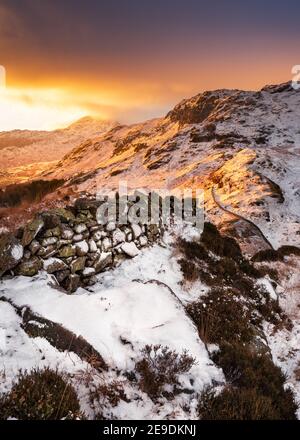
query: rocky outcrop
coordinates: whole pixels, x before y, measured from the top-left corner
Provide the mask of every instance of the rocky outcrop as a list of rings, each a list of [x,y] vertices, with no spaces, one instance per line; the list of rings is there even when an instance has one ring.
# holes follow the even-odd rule
[[[79,287],[92,286],[96,281],[96,275],[107,269],[120,264],[123,260],[137,256],[142,248],[158,241],[162,233],[161,229],[155,225],[146,226],[141,224],[132,223],[121,225],[109,221],[106,225],[98,224],[96,214],[99,204],[97,200],[84,198],[76,201],[74,205],[66,208],[59,208],[41,213],[26,225],[18,231],[19,239],[10,234],[5,234],[0,237],[0,274],[35,276],[40,270],[44,270],[55,277],[58,284],[68,292],[73,292]]]
[[[174,109],[168,113],[166,117],[170,119],[173,122],[178,122],[181,124],[191,124],[200,123],[207,119],[217,107],[217,106],[221,104],[223,99],[232,94],[233,92],[229,90],[220,90],[211,92],[209,91],[202,93],[190,99],[186,99],[184,100],[174,107]]]

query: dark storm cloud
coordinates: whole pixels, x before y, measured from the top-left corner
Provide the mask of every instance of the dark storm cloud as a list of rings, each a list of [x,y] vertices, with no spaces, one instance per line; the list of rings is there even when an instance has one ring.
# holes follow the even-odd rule
[[[88,0],[2,0],[0,12],[0,32],[1,64],[8,63],[10,67],[21,68],[32,74],[34,70],[43,67],[44,74],[57,71],[58,76],[64,72],[74,71],[105,75],[116,74],[115,69],[119,70],[120,74],[130,74],[147,73],[147,77],[156,76],[160,63],[170,71],[175,67],[180,68],[181,63],[195,64],[195,58],[205,60],[212,57],[211,50],[221,57],[223,49],[241,52],[253,44],[258,45],[259,40],[267,39],[271,49],[274,50],[274,44],[290,40],[290,47],[294,44],[299,33],[300,2],[292,0],[283,2],[270,0],[245,2],[234,0],[205,1],[193,0],[181,1],[175,0],[153,1],[120,0],[116,1]],[[36,71],[37,76],[43,73]]]

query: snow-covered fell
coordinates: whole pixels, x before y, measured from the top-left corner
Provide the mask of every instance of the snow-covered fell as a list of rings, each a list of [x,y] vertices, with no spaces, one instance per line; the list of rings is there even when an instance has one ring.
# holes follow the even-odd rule
[[[92,138],[108,130],[117,125],[115,122],[96,120],[90,117],[85,117],[72,124],[68,127],[51,131],[17,130],[6,132],[0,132],[0,142],[1,160],[0,171],[4,173],[6,171],[13,174],[26,176],[26,170],[29,175],[35,171],[39,172],[49,167],[48,162],[54,162],[60,159],[75,147],[87,139]],[[29,170],[26,169],[29,165]]]
[[[40,175],[47,179],[67,179],[67,183],[61,189],[61,193],[70,193],[70,188],[77,193],[84,192],[95,193],[104,187],[117,188],[120,180],[127,180],[129,188],[202,188],[205,192],[205,201],[208,214],[215,222],[221,225],[227,222],[228,218],[216,205],[212,197],[213,187],[220,200],[234,213],[240,214],[256,223],[275,248],[283,244],[300,244],[299,208],[300,186],[299,176],[300,164],[300,133],[299,128],[300,94],[287,83],[279,86],[268,86],[259,91],[220,90],[203,93],[181,102],[163,118],[129,126],[116,126],[103,134],[86,141],[66,154],[63,159]],[[230,223],[235,222],[232,216]]]

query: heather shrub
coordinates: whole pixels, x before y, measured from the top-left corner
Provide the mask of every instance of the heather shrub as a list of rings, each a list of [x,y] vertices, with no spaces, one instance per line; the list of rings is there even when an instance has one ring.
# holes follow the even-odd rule
[[[280,415],[274,407],[270,398],[258,393],[256,389],[242,389],[231,387],[227,387],[221,393],[216,394],[211,390],[207,390],[201,395],[198,407],[199,418],[205,420],[275,420],[280,418]]]
[[[228,258],[232,258],[233,260],[238,261],[242,260],[243,258],[240,247],[236,240],[235,239],[230,237],[224,236],[223,238],[222,236],[223,242],[223,256]]]
[[[296,256],[300,256],[300,248],[295,246],[289,245],[284,245],[279,248],[277,252],[283,257],[286,256],[294,255]]]
[[[187,305],[186,310],[198,329],[199,336],[205,344],[213,343],[219,345],[220,350],[212,354],[212,359],[223,371],[228,383],[233,385],[217,395],[212,392],[208,392],[202,396],[199,405],[199,417],[206,419],[235,419],[248,420],[271,419],[295,419],[296,406],[292,392],[284,388],[285,378],[280,369],[273,363],[266,345],[259,338],[262,334],[262,324],[265,319],[277,326],[283,324],[286,319],[277,301],[271,298],[270,293],[255,281],[265,275],[264,267],[256,268],[251,261],[243,258],[238,244],[234,239],[222,236],[214,225],[205,222],[203,233],[199,242],[188,242],[180,239],[179,248],[183,256],[179,262],[184,278],[191,281],[200,280],[210,288],[209,292],[198,300]],[[297,251],[285,248],[279,252],[271,250],[263,251],[252,261],[276,261],[286,254]],[[269,276],[276,276],[276,272],[268,271]]]
[[[142,359],[136,363],[135,370],[137,374],[139,387],[144,392],[154,401],[162,395],[166,385],[171,385],[173,388],[179,384],[178,377],[182,374],[187,373],[195,363],[195,359],[188,355],[188,354],[185,350],[180,354],[175,351],[171,350],[167,347],[163,347],[160,345],[146,345],[141,352],[142,355]]]
[[[255,262],[274,261],[278,261],[282,260],[282,257],[278,251],[271,249],[265,249],[267,250],[262,250],[256,253],[251,259],[251,261]]]
[[[232,259],[238,261],[242,259],[242,255],[240,247],[236,240],[230,237],[224,236],[221,235],[215,225],[211,223],[206,222],[201,236],[200,241],[207,249],[219,256],[227,257]]]
[[[214,253],[218,255],[222,255],[223,251],[223,242],[222,237],[215,225],[211,223],[207,222],[205,222],[203,231],[201,235],[201,240],[200,238],[201,243],[205,245],[205,247],[212,251]]]
[[[178,244],[179,248],[187,259],[190,260],[196,259],[200,260],[204,260],[208,258],[208,253],[203,246],[199,242],[193,241],[188,241],[184,239],[180,238]]]
[[[123,383],[115,380],[108,383],[94,384],[90,383],[89,399],[90,403],[96,414],[103,414],[104,409],[108,406],[112,407],[116,407],[119,403],[122,400],[127,402],[128,400],[124,391]]]
[[[78,399],[75,390],[61,374],[48,368],[41,370],[36,368],[29,373],[19,373],[18,380],[13,386],[9,394],[3,396],[0,402],[0,409],[1,419],[6,419],[10,417],[16,418],[22,420],[47,420],[84,418],[80,412],[80,408]]]
[[[5,189],[0,190],[0,207],[12,207],[17,206],[25,202],[39,202],[48,194],[55,191],[58,188],[64,184],[63,180],[52,179],[54,180],[37,180],[30,182],[26,183],[14,184],[6,186]]]
[[[197,267],[194,263],[189,261],[185,259],[180,259],[178,262],[180,266],[183,276],[186,281],[196,281],[199,277],[199,272]]]
[[[234,295],[230,290],[222,289],[214,289],[209,292],[208,296],[201,300],[189,304],[186,309],[188,313],[197,327],[201,339],[206,343],[219,343],[223,341],[233,342],[234,341],[242,341],[246,343],[250,342],[253,336],[253,330],[250,324],[251,314],[248,308],[244,306],[240,298]]]
[[[250,262],[243,257],[239,246],[233,238],[221,236],[215,226],[210,223],[205,223],[203,232],[201,236],[200,242],[194,241],[187,241],[181,238],[178,243],[178,247],[183,256],[179,261],[184,278],[189,281],[193,281],[199,279],[209,286],[213,286],[218,287],[224,283],[233,285],[244,277],[258,278],[262,275]],[[212,254],[218,255],[216,259]]]
[[[257,354],[247,346],[237,343],[227,344],[229,343],[222,343],[218,352],[213,355],[213,359],[216,364],[223,369],[224,374],[228,382],[240,388],[250,389],[254,389],[261,395],[267,397],[271,400],[274,410],[278,413],[278,417],[282,419],[295,419],[296,406],[292,392],[288,389],[284,389],[285,377],[280,368],[275,365],[270,357],[264,354]]]

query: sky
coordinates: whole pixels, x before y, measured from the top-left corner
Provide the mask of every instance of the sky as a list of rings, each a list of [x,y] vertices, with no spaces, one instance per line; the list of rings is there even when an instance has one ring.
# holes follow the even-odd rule
[[[254,0],[250,1],[226,0],[148,0],[0,0],[0,64],[6,69],[6,88],[0,88],[0,130],[9,130],[14,128],[51,129],[66,125],[85,115],[131,123],[163,115],[180,100],[208,89],[225,88],[259,89],[266,84],[288,81],[291,77],[292,65],[300,64],[299,35],[300,2],[295,0]]]

